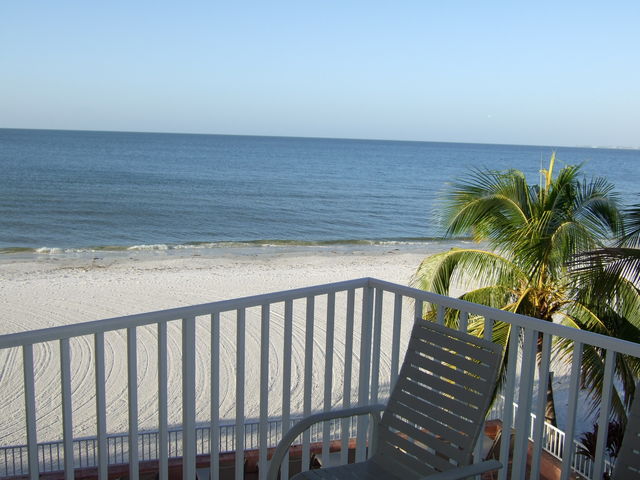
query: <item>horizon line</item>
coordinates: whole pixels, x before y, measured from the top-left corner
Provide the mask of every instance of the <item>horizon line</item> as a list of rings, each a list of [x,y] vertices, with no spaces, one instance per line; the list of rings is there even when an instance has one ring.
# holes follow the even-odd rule
[[[403,140],[397,139],[375,138],[336,137],[318,136],[286,135],[279,135],[224,133],[182,132],[158,131],[114,130],[77,129],[59,128],[35,128],[13,127],[0,127],[0,130],[25,130],[61,132],[78,132],[111,133],[149,134],[168,135],[183,135],[216,136],[254,137],[269,138],[282,138],[305,139],[328,140],[367,141],[411,143],[429,143],[452,144],[511,146],[524,147],[569,148],[597,149],[608,150],[640,150],[640,146],[609,146],[587,145],[563,145],[529,144],[485,142],[457,141],[421,140]]]

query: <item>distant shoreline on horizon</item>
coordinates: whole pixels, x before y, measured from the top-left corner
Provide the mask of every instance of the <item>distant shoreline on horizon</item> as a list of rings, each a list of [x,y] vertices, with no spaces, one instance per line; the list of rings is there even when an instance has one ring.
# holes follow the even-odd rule
[[[43,128],[0,127],[0,130],[23,131],[64,132],[74,132],[120,134],[145,134],[199,136],[218,136],[285,139],[304,140],[328,140],[380,142],[417,143],[463,145],[472,145],[526,147],[558,149],[567,148],[610,150],[640,150],[640,145],[635,146],[625,145],[571,145],[565,144],[559,145],[524,143],[485,142],[463,141],[435,140],[401,139],[369,138],[339,137],[315,136],[269,135],[261,134],[226,133],[184,132],[146,131],[122,130],[65,129]]]

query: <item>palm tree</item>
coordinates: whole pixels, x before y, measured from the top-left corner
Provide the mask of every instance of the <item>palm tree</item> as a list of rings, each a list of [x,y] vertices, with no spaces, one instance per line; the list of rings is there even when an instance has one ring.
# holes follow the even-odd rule
[[[608,424],[608,429],[605,450],[609,461],[614,463],[619,453],[620,448],[625,431],[624,425],[618,421],[613,421]],[[583,432],[579,439],[580,446],[577,447],[576,453],[586,457],[595,462],[596,456],[598,428],[598,424],[594,424],[592,431]],[[610,479],[609,474],[603,473],[603,479]]]
[[[573,275],[580,279],[576,293],[582,302],[588,303],[593,311],[597,311],[602,323],[606,328],[603,333],[623,339],[640,343],[640,264],[640,205],[635,205],[623,211],[624,234],[612,245],[578,254],[569,264]],[[616,370],[622,385],[623,399],[621,403],[628,409],[635,395],[636,383],[640,375],[640,362],[626,356],[617,356],[616,361]],[[584,379],[584,385],[596,400],[600,399],[604,364],[604,352],[595,348],[589,362],[584,365],[588,372]],[[625,408],[620,408],[616,415],[624,425],[626,421]]]
[[[622,284],[627,284],[637,292],[640,291],[640,203],[623,211],[625,233],[613,245],[579,254],[571,264],[575,272],[584,273],[587,283],[597,283],[599,294],[606,295],[613,293],[620,288]]]
[[[575,254],[599,248],[620,231],[620,215],[612,185],[604,179],[580,180],[580,166],[566,166],[554,177],[555,154],[553,153],[540,185],[530,185],[522,172],[516,170],[500,171],[474,170],[469,176],[455,184],[444,196],[443,214],[447,236],[471,234],[475,241],[487,243],[488,249],[472,248],[454,249],[427,257],[420,265],[412,280],[414,286],[448,296],[457,293],[459,298],[481,304],[550,321],[558,321],[585,328],[604,328],[599,318],[573,294],[574,286],[566,264]],[[496,324],[492,339],[508,347],[510,324]],[[482,336],[483,322],[471,319],[470,329]],[[452,327],[457,327],[457,314],[449,312],[444,320]],[[555,422],[554,412],[548,409],[548,421]],[[432,309],[425,315],[434,316]]]

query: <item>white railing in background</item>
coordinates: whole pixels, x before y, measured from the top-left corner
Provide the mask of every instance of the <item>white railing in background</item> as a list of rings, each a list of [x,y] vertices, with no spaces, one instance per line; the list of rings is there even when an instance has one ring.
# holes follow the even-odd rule
[[[565,433],[560,429],[545,421],[543,429],[542,446],[543,450],[562,462],[563,459],[563,451],[565,439]],[[572,471],[579,474],[586,479],[594,480],[594,462],[590,458],[577,454],[578,449],[585,446],[576,439],[574,439],[572,452],[571,467]],[[487,420],[501,419],[505,399],[503,395],[499,395],[497,400],[488,415]],[[530,411],[530,419],[529,440],[534,441],[536,422],[536,414]],[[613,465],[609,460],[605,459],[603,469],[603,473],[611,473],[613,469]],[[512,401],[513,407],[512,423],[515,422],[518,410],[518,404]]]
[[[0,447],[0,477],[20,476],[27,472],[27,445]],[[64,470],[64,445],[62,441],[38,443],[40,472],[55,472]],[[97,466],[97,437],[74,438],[74,464],[76,468],[91,468]],[[128,434],[109,434],[107,438],[109,465],[127,464],[128,460]],[[159,457],[159,431],[138,432],[138,449],[140,461],[157,461]],[[561,461],[565,435],[563,431],[545,421],[542,449]],[[321,442],[326,434],[330,441],[342,439],[342,421],[334,420],[322,425],[314,425],[310,430],[311,442]],[[223,453],[235,452],[235,423],[220,424],[218,438],[218,452]],[[574,456],[572,462],[572,470],[587,479],[592,479],[593,460],[575,453],[582,444],[574,438]],[[244,426],[244,440],[245,450],[259,449],[259,422],[247,422]],[[168,429],[169,444],[168,449],[169,458],[178,458],[182,456],[182,430],[178,428]],[[205,455],[210,453],[210,443],[211,435],[209,426],[197,426],[196,431],[197,455]],[[283,435],[282,420],[270,420],[267,424],[269,447],[275,447]],[[500,395],[486,420],[500,419],[504,405],[504,396]],[[532,412],[529,439],[533,441],[534,429],[536,417]],[[349,438],[355,436],[357,423],[351,418]],[[605,461],[605,472],[611,473],[613,467],[609,461]],[[514,401],[513,406],[514,418],[517,414],[518,406]],[[293,417],[289,423],[291,427],[298,419]]]
[[[128,463],[130,479],[138,479],[140,463],[153,443],[159,462],[159,479],[167,479],[169,456],[181,452],[184,478],[195,478],[195,455],[205,453],[211,458],[211,479],[219,479],[218,461],[223,439],[231,435],[233,448],[238,452],[258,445],[260,478],[264,478],[268,466],[267,450],[282,432],[268,432],[273,418],[281,418],[287,425],[297,413],[368,404],[383,399],[390,385],[394,385],[410,325],[421,315],[425,301],[438,306],[438,319],[442,321],[446,308],[461,311],[461,330],[471,315],[485,318],[485,336],[490,337],[494,321],[509,322],[518,334],[511,337],[501,419],[505,433],[514,429],[512,478],[525,478],[528,441],[533,440],[531,478],[537,478],[542,448],[562,453],[562,480],[568,479],[572,468],[584,469],[574,458],[582,346],[592,345],[606,352],[604,390],[595,465],[588,468],[591,478],[601,478],[605,467],[603,451],[616,354],[640,356],[640,345],[578,330],[366,277],[356,280],[156,312],[1,336],[0,349],[19,349],[23,364],[24,420],[28,441],[18,465],[33,479],[48,468],[43,455],[49,448],[69,480],[81,465],[73,433],[70,340],[89,336],[94,347],[96,424],[91,456],[100,478],[106,480],[110,462]],[[39,445],[37,435],[36,373],[34,369],[34,350],[44,343],[56,343],[60,353],[59,371],[63,438],[61,447]],[[565,437],[534,420],[544,415],[545,395],[532,399],[537,379],[548,377],[553,337],[570,340],[574,345]],[[126,333],[127,380],[129,431],[126,438],[109,436],[106,430],[105,334],[118,331]],[[157,433],[150,437],[138,430],[138,330],[155,324],[158,377]],[[219,406],[221,355],[221,329],[235,329],[234,348],[235,394],[235,422],[228,434],[222,433]],[[180,323],[182,387],[179,400],[182,407],[182,434],[178,440],[168,426],[169,389],[167,385],[169,324]],[[210,340],[209,385],[211,391],[210,414],[206,432],[196,421],[196,340],[203,328]],[[342,437],[341,462],[346,462],[346,443],[352,435],[356,440],[356,458],[366,458],[367,419],[359,418],[352,433],[346,425],[333,434]],[[302,436],[302,464],[307,468],[311,441],[322,440],[323,452],[328,452],[332,429],[324,426]],[[258,329],[259,347],[260,371],[247,371],[245,364],[247,333],[255,335]],[[302,412],[291,412],[292,371],[294,367],[302,384]],[[269,401],[269,382],[275,374],[282,383],[283,401]],[[292,331],[304,332],[303,355],[296,357],[292,354]],[[260,413],[255,431],[244,416],[248,404],[257,404]],[[343,368],[342,388],[337,391],[332,380],[335,366]],[[243,455],[235,455],[235,479],[243,478]],[[249,381],[259,385],[259,399],[244,394]],[[500,461],[507,464],[510,441],[501,442]],[[115,437],[124,452],[119,459],[111,455]],[[538,336],[543,336],[541,363],[535,361]],[[514,403],[535,416],[515,414]],[[506,480],[507,469],[500,470],[499,479]],[[270,370],[271,361],[276,363],[277,374]],[[283,463],[283,477],[287,477],[287,462]],[[23,412],[2,412],[2,415],[19,415]],[[129,444],[137,444],[139,448],[128,450]],[[142,437],[148,450],[141,448]],[[320,368],[325,374],[312,374]]]
[[[0,477],[12,477],[26,474],[28,470],[26,444],[17,446],[0,447]],[[64,441],[38,443],[38,456],[41,473],[62,471],[64,467]],[[98,466],[98,443],[95,437],[73,439],[75,468],[92,468]],[[138,457],[140,461],[158,461],[160,452],[159,443],[159,430],[138,432]],[[120,465],[128,463],[129,434],[109,434],[107,438],[109,465]],[[342,439],[342,420],[332,420],[323,425],[314,425],[310,431],[311,442],[322,442],[325,434],[330,441]],[[223,453],[235,452],[235,423],[228,423],[219,426],[218,452]],[[247,422],[244,426],[244,444],[246,450],[259,449],[260,422]],[[182,456],[182,428],[173,428],[168,430],[168,458],[178,458]],[[197,426],[196,431],[196,447],[197,455],[205,455],[210,453],[211,432],[209,426]],[[282,426],[284,422],[280,420],[270,420],[267,424],[269,447],[275,447],[283,434]],[[356,435],[356,422],[354,418],[348,423],[349,433],[345,436],[352,437]],[[299,419],[292,418],[289,423],[289,429]]]

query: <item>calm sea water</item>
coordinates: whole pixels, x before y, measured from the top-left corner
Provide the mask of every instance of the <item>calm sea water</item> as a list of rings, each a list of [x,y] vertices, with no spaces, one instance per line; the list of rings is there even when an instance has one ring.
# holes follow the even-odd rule
[[[235,136],[0,129],[0,252],[72,249],[178,248],[192,245],[365,243],[370,242],[420,242],[443,234],[435,219],[435,201],[448,183],[476,167],[521,169],[535,182],[541,168],[555,149],[559,165],[583,163],[585,176],[602,175],[614,183],[625,203],[637,202],[640,150],[628,150],[356,140]]]

